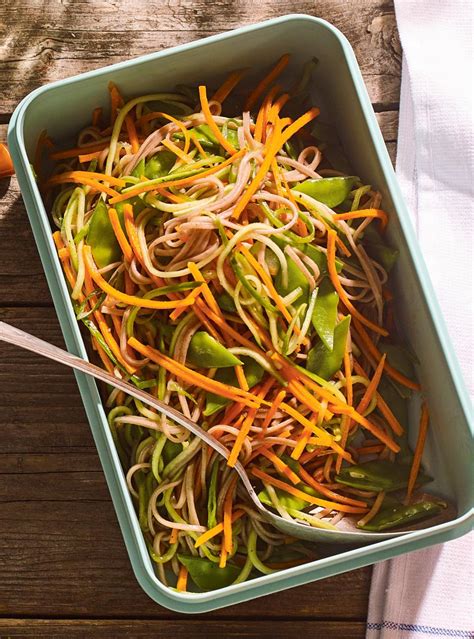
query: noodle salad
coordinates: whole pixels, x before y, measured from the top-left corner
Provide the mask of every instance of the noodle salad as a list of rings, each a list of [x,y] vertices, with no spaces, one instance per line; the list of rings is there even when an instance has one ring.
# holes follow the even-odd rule
[[[290,62],[286,54],[251,91],[239,90],[246,71],[233,71],[219,88],[178,86],[175,92],[144,95],[125,101],[116,85],[110,84],[110,120],[97,108],[72,149],[57,150],[46,133],[41,134],[34,167],[57,229],[53,235],[78,320],[89,333],[93,353],[108,371],[148,391],[197,422],[230,450],[228,463],[185,429],[118,390],[104,386],[104,407],[147,546],[161,582],[180,591],[219,588],[314,559],[319,549],[278,532],[256,511],[232,468],[238,458],[254,481],[261,501],[283,517],[330,530],[351,517],[362,530],[387,530],[439,512],[444,504],[415,490],[429,479],[420,466],[429,419],[428,408],[422,404],[418,440],[413,453],[407,445],[407,398],[421,389],[413,373],[414,356],[398,331],[389,276],[398,254],[384,239],[389,217],[381,207],[381,194],[351,173],[333,127],[318,120],[319,110],[311,105],[308,89],[315,60],[306,64],[301,77],[287,92],[276,81]],[[42,175],[41,158],[47,152],[56,165],[51,175]]]

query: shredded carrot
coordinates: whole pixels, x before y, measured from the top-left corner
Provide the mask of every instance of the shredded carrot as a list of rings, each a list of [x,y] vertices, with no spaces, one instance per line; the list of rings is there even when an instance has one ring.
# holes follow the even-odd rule
[[[108,87],[110,95],[111,111],[110,120],[112,127],[115,122],[119,109],[124,105],[124,101],[117,87],[113,82],[109,82]]]
[[[377,403],[377,407],[380,411],[385,419],[396,435],[402,435],[405,429],[403,427],[399,422],[383,398],[380,393],[376,392]],[[358,374],[363,376],[367,378],[367,374],[364,370],[356,360],[354,360],[354,366]]]
[[[209,378],[179,363],[156,350],[139,342],[136,338],[132,337],[128,340],[129,345],[136,350],[178,377],[194,385],[232,400],[243,403],[248,406],[253,407],[257,407],[260,403],[259,398],[250,393]]]
[[[125,123],[130,143],[131,143],[132,151],[133,154],[137,153],[140,147],[137,133],[135,124],[132,117],[130,113],[125,117]]]
[[[188,570],[185,566],[181,565],[180,568],[176,587],[178,591],[186,591],[187,589]]]
[[[281,403],[284,399],[286,395],[286,390],[282,388],[279,392],[276,397],[273,401],[271,408],[267,411],[266,415],[262,424],[262,429],[259,435],[260,438],[265,438],[267,429],[278,409]]]
[[[284,462],[273,453],[269,450],[265,449],[261,451],[261,455],[265,457],[272,462],[276,469],[281,473],[287,477],[294,485],[298,485],[301,481],[297,474]]]
[[[212,115],[207,98],[207,88],[203,85],[199,85],[199,95],[201,104],[201,108],[208,125],[220,144],[231,156],[236,154],[237,152],[233,145],[225,138],[215,121]]]
[[[307,502],[321,507],[348,513],[365,513],[367,508],[356,507],[343,504],[339,504],[335,502],[321,499],[308,494],[286,483],[271,476],[255,467],[252,466],[251,473],[266,483],[267,483]]]
[[[240,81],[246,72],[246,68],[242,70],[234,71],[230,73],[223,83],[216,91],[210,100],[218,102],[222,104]]]
[[[173,186],[180,186],[190,184],[196,180],[218,172],[239,158],[245,153],[245,149],[241,149],[239,152],[220,163],[195,175],[190,177],[172,180],[156,184],[151,181],[144,182],[136,185],[134,188],[111,199],[110,202],[112,204],[120,202],[145,192],[156,190],[158,188],[167,188]]]
[[[344,213],[333,214],[333,221],[344,220],[348,220],[362,218],[367,217],[372,218],[376,218],[380,219],[382,230],[386,230],[385,229],[388,223],[388,217],[386,213],[382,210],[378,209],[363,209]]]
[[[95,151],[90,153],[81,155],[80,154],[78,158],[80,163],[86,163],[99,158],[102,152],[103,151]]]
[[[214,537],[223,532],[224,528],[223,521],[212,528],[201,534],[196,540],[194,545],[196,549]],[[233,523],[243,516],[246,513],[242,510],[238,509],[233,512],[232,517],[232,523]]]
[[[273,132],[266,145],[264,152],[264,159],[257,173],[243,195],[239,200],[233,211],[232,217],[238,219],[245,208],[260,185],[270,167],[273,158],[288,140],[300,129],[316,117],[319,113],[319,109],[312,108],[290,125],[283,131],[281,121],[277,121]]]
[[[108,215],[115,235],[123,254],[126,261],[130,263],[133,258],[133,252],[131,247],[123,231],[117,212],[113,207],[108,210]]]
[[[116,197],[120,194],[115,190],[110,188],[91,178],[74,175],[76,173],[81,173],[79,172],[70,172],[55,176],[47,181],[45,185],[46,187],[64,183],[74,183],[89,186],[97,191],[103,192],[112,197]]]
[[[202,291],[202,287],[198,287],[190,292],[186,299],[190,300],[192,305],[195,302]],[[186,306],[182,307],[178,307],[170,314],[169,319],[174,322],[186,309]]]
[[[231,481],[224,501],[223,512],[223,545],[225,550],[229,555],[232,551],[232,504],[234,492],[237,481],[237,477],[234,477]]]
[[[162,140],[162,145],[167,148],[186,164],[189,164],[193,162],[193,159],[188,155],[179,147],[170,140],[167,139]]]
[[[386,356],[384,353],[379,362],[372,378],[364,393],[364,394],[359,403],[357,410],[359,413],[363,413],[367,408],[372,398],[376,392],[379,383],[383,372]]]
[[[225,547],[225,539],[223,539],[221,543],[221,548],[219,560],[219,568],[225,568],[227,561],[228,552],[227,551]]]
[[[179,532],[177,528],[174,528],[171,533],[169,541],[171,545],[172,544],[176,543],[178,540],[178,536]]]
[[[126,183],[122,179],[107,175],[102,173],[86,171],[77,170],[77,171],[66,172],[62,174],[51,177],[48,181],[46,185],[59,183],[63,181],[61,178],[77,177],[78,178],[85,178],[104,181],[118,187],[124,187]]]
[[[248,383],[245,376],[243,366],[241,365],[235,365],[234,369],[240,388],[246,391],[250,390],[249,389]]]
[[[206,152],[199,141],[199,140],[196,135],[193,131],[189,131],[189,135],[193,143],[203,158],[206,158],[208,154]]]
[[[381,357],[381,354],[361,324],[362,323],[355,320],[354,324],[361,341],[369,353],[375,360],[379,361]],[[421,391],[421,386],[417,383],[408,378],[390,365],[387,361],[385,361],[384,368],[385,372],[396,381],[405,386],[416,391]]]
[[[265,97],[258,113],[254,133],[254,138],[260,142],[264,141],[263,135],[266,131],[267,120],[267,116],[272,104],[273,99],[282,88],[278,85],[273,85],[269,92]]]
[[[371,521],[379,511],[383,503],[385,496],[385,491],[381,491],[377,496],[374,503],[369,511],[362,519],[358,521],[358,524],[361,528]]]
[[[312,429],[305,427],[296,445],[291,454],[291,458],[295,460],[299,460],[309,440],[312,433]]]
[[[383,328],[370,321],[355,308],[347,296],[339,280],[335,263],[336,255],[335,244],[337,235],[335,231],[331,230],[328,230],[327,237],[327,258],[328,270],[331,281],[339,296],[341,301],[350,313],[362,323],[374,331],[385,336],[389,333]]]
[[[81,155],[85,153],[100,152],[110,145],[110,140],[106,140],[102,142],[95,142],[78,147],[73,148],[56,152],[51,154],[51,159],[55,160],[59,160],[72,158]]]
[[[209,286],[201,272],[197,266],[194,262],[190,261],[187,266],[196,282],[203,282],[202,290],[202,294],[208,305],[213,311],[213,312],[222,317],[222,313],[220,308],[217,303],[209,287]]]
[[[376,454],[382,452],[386,447],[382,444],[376,444],[378,445],[364,446],[360,447],[356,449],[357,455]]]
[[[421,410],[421,414],[418,435],[409,476],[406,499],[410,500],[414,490],[420,467],[424,448],[426,440],[429,422],[429,414],[426,402],[423,402]]]
[[[335,492],[323,484],[317,481],[301,466],[298,471],[303,481],[320,493],[331,499],[345,504],[364,508],[366,507],[366,503],[362,501],[350,498]]]
[[[344,414],[348,415],[352,419],[374,435],[378,439],[384,443],[389,449],[396,453],[400,451],[400,446],[381,428],[358,413],[354,408],[350,407],[345,410],[339,407],[333,407],[334,413]]]
[[[276,79],[283,71],[288,64],[290,58],[289,54],[284,54],[273,68],[260,82],[252,91],[245,102],[244,109],[246,111],[250,111],[259,98],[264,92]]]
[[[233,447],[230,454],[227,462],[228,466],[233,467],[238,459],[238,456],[242,448],[244,442],[249,432],[256,414],[256,408],[250,410],[247,416],[244,420],[238,434]]]
[[[129,242],[134,255],[139,263],[144,266],[144,262],[140,246],[138,234],[134,219],[133,208],[131,204],[125,204],[123,208],[125,228],[127,233]]]
[[[159,309],[174,309],[183,306],[191,306],[194,302],[194,298],[190,298],[190,295],[180,300],[168,301],[159,301],[151,299],[146,299],[131,295],[128,295],[112,287],[102,276],[98,271],[92,257],[90,246],[84,244],[83,252],[86,270],[97,285],[106,293],[118,301],[128,305],[137,306],[142,308]]]

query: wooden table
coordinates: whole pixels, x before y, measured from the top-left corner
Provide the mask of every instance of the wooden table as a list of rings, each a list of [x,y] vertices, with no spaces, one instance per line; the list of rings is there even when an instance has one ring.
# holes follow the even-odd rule
[[[157,637],[161,639],[197,637],[343,637],[347,639],[364,637],[371,569],[362,569],[200,617],[189,617],[170,612],[150,600],[135,582],[72,373],[59,366],[4,345],[0,349],[0,637]],[[22,1],[9,0],[0,6],[0,140],[4,139],[11,112],[23,96],[44,83],[253,22],[293,12],[307,13],[329,20],[345,33],[355,50],[390,153],[394,155],[397,126],[401,54],[392,2],[388,0],[318,0],[312,1],[252,0],[164,0]],[[0,318],[59,345],[64,344],[15,178],[0,184]]]

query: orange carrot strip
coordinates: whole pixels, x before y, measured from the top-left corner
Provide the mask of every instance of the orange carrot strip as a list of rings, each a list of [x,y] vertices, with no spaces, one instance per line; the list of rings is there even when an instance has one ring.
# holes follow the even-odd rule
[[[336,254],[335,244],[337,235],[335,231],[331,230],[328,230],[327,249],[327,256],[328,270],[331,281],[339,296],[341,301],[350,313],[362,323],[374,331],[385,336],[389,333],[383,328],[375,324],[369,320],[356,309],[348,298],[339,280],[335,264]]]
[[[123,231],[117,212],[113,207],[108,210],[108,215],[115,235],[123,254],[126,261],[130,263],[133,258],[133,252],[131,247]]]
[[[361,415],[352,407],[348,407],[346,411],[345,410],[336,406],[331,409],[336,413],[349,415],[348,416],[374,435],[378,439],[384,443],[389,449],[396,453],[400,451],[400,447],[384,430]]]
[[[199,287],[191,291],[191,292],[187,297],[191,302],[193,304],[201,293],[202,291],[202,287]],[[186,306],[177,308],[170,314],[169,319],[173,321],[177,319],[186,309]]]
[[[411,498],[415,486],[419,471],[423,452],[426,440],[429,422],[429,414],[426,402],[423,402],[421,413],[418,435],[413,458],[412,465],[410,471],[407,490],[407,501]]]
[[[294,485],[298,485],[301,481],[297,474],[292,471],[290,467],[273,453],[269,450],[263,449],[260,454],[270,460],[278,471],[286,476]]]
[[[385,360],[384,368],[385,372],[396,381],[405,386],[416,391],[421,391],[421,386],[417,383],[408,378],[393,367]],[[371,356],[376,360],[380,360],[381,354],[361,324],[355,319],[354,324],[358,334],[363,344]]]
[[[148,184],[149,181],[138,184],[134,188],[111,199],[109,203],[113,204],[128,199],[142,193],[156,190],[159,188],[167,188],[173,186],[180,186],[189,184],[196,180],[218,172],[233,162],[245,153],[245,149],[241,149],[239,152],[223,161],[223,162],[190,177],[172,180],[156,184]]]
[[[253,90],[248,97],[245,103],[244,108],[245,111],[250,111],[251,109],[265,90],[271,85],[287,66],[290,58],[289,54],[284,54],[273,68],[260,82]]]
[[[367,217],[380,219],[381,225],[383,230],[385,229],[388,223],[388,217],[384,210],[377,209],[363,209],[355,211],[337,214],[333,214],[333,221],[344,220],[348,220]]]
[[[333,500],[339,501],[348,505],[352,505],[358,507],[366,507],[365,502],[358,500],[350,498],[335,492],[316,480],[302,467],[300,467],[299,472],[302,479],[309,485],[319,492]]]
[[[206,158],[208,154],[206,152],[199,141],[197,137],[193,131],[189,131],[189,135],[193,143],[196,147],[203,158]]]
[[[208,125],[222,147],[231,155],[235,155],[237,152],[233,145],[225,138],[215,121],[212,115],[207,98],[207,91],[205,85],[199,85],[199,95],[201,104],[201,108]]]
[[[332,501],[324,500],[308,494],[290,485],[271,476],[257,468],[253,467],[250,473],[267,483],[307,502],[318,506],[332,510],[337,510],[348,513],[365,513],[367,508],[356,507],[337,503]]]
[[[170,140],[167,139],[162,140],[162,145],[166,147],[180,159],[187,164],[193,163],[193,159],[188,155],[179,147]]]
[[[234,369],[240,388],[248,392],[249,388],[244,372],[243,367],[242,365],[241,365],[235,365]]]
[[[140,264],[144,267],[144,262],[140,246],[138,234],[134,220],[133,209],[132,205],[126,203],[123,208],[124,213],[124,217],[125,227],[128,237],[129,242],[134,255]]]
[[[194,303],[194,299],[189,296],[182,299],[170,301],[159,301],[151,299],[144,299],[137,296],[128,295],[112,287],[102,276],[98,271],[91,254],[91,246],[85,245],[83,249],[86,270],[97,285],[101,289],[116,300],[128,305],[138,306],[142,308],[161,309],[174,309],[183,306],[189,306]]]
[[[100,120],[102,116],[102,107],[98,107],[93,110],[92,117],[92,126],[94,127],[98,127]]]
[[[122,179],[107,175],[102,173],[78,170],[76,171],[66,172],[62,174],[53,176],[48,180],[47,185],[62,182],[61,178],[68,177],[86,178],[96,180],[105,181],[110,184],[120,187],[124,187],[126,183]]]
[[[178,591],[186,591],[187,587],[188,571],[186,567],[182,565],[181,564],[180,568],[176,587]]]
[[[119,193],[115,190],[100,183],[93,179],[85,177],[76,176],[71,173],[65,173],[49,179],[45,185],[46,187],[64,183],[74,183],[89,186],[95,190],[103,192],[113,197],[119,196]]]
[[[212,528],[203,533],[196,539],[195,544],[195,548],[197,548],[219,534],[223,532],[224,528],[223,521]],[[246,513],[242,510],[238,509],[233,512],[232,517],[232,524],[236,521]]]
[[[88,152],[89,153],[96,151],[98,152],[104,150],[110,143],[110,139],[102,142],[96,142],[84,145],[80,147],[76,147],[69,149],[55,152],[50,155],[51,159],[55,160],[59,160],[72,158]]]
[[[211,99],[212,101],[216,101],[222,104],[240,81],[244,75],[247,69],[240,70],[231,72],[222,84],[216,91],[213,95]]]
[[[170,535],[170,539],[169,540],[170,544],[173,544],[177,542],[178,540],[178,536],[179,532],[177,528],[173,529]]]
[[[125,123],[128,135],[132,148],[132,153],[137,153],[140,147],[140,146],[136,129],[132,116],[129,113],[125,118]]]
[[[319,109],[312,108],[290,125],[283,132],[281,122],[277,121],[272,135],[267,142],[264,152],[264,159],[257,173],[245,191],[244,195],[240,198],[233,212],[232,217],[238,219],[265,177],[271,164],[272,160],[285,143],[289,139],[300,129],[316,117],[319,113]]]
[[[258,397],[250,393],[209,378],[197,372],[192,370],[168,357],[156,350],[139,342],[133,337],[128,340],[129,345],[136,350],[164,368],[189,383],[237,402],[243,403],[248,406],[253,407],[258,406],[261,402]]]
[[[273,401],[272,405],[268,411],[267,411],[266,415],[262,424],[262,430],[259,437],[264,438],[266,434],[267,429],[275,414],[280,406],[281,403],[284,399],[286,395],[286,390],[282,389],[277,395]]]
[[[225,552],[229,555],[232,551],[232,501],[235,488],[237,481],[237,476],[231,482],[224,502],[223,513],[223,544]]]
[[[233,467],[238,459],[238,456],[241,450],[246,437],[248,435],[256,413],[257,408],[253,408],[255,409],[250,410],[247,416],[244,420],[240,429],[229,457],[227,463],[228,466]]]
[[[382,375],[386,358],[386,354],[383,354],[371,380],[365,391],[363,396],[358,405],[357,410],[359,413],[363,413],[365,411],[369,404],[376,391]]]
[[[111,125],[114,124],[119,110],[123,105],[124,101],[117,87],[113,82],[109,82],[108,87],[110,95],[111,108],[111,112],[110,116],[111,120]]]
[[[103,151],[95,151],[87,154],[79,155],[78,158],[80,163],[86,163],[94,159],[98,159],[102,152]]]
[[[209,286],[201,272],[197,266],[194,262],[190,261],[187,266],[196,282],[203,282],[202,290],[203,296],[206,301],[208,305],[213,311],[213,312],[222,317],[222,312],[215,299],[209,287]]]

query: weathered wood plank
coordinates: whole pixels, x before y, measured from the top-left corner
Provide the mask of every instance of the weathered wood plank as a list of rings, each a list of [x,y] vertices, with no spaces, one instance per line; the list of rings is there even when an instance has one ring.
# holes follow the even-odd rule
[[[205,622],[205,638],[210,639],[230,638],[240,637],[250,639],[267,639],[292,638],[301,636],[324,637],[328,639],[362,639],[365,635],[365,622],[296,621],[251,621],[214,622],[182,618],[178,621],[159,621],[145,620],[141,621],[69,620],[56,621],[35,619],[27,620],[18,620],[10,619],[0,620],[0,636],[29,638],[70,639],[87,637],[91,639],[130,638],[136,639],[154,637],[162,639],[174,639],[178,636],[182,639],[190,639],[202,635]]]
[[[0,93],[3,97],[1,109],[3,113],[11,112],[21,98],[33,89],[45,83],[136,56],[152,52],[247,24],[294,12],[304,13],[328,19],[346,35],[354,48],[373,103],[392,104],[399,100],[400,51],[392,2],[351,0],[336,3],[332,0],[302,1],[295,4],[292,0],[263,0],[257,3],[246,0],[236,3],[231,0],[218,0],[211,9],[206,0],[141,3],[138,9],[136,0],[124,0],[120,2],[81,2],[73,1],[44,3],[39,0],[29,0],[27,7],[20,1],[2,3],[0,10],[0,74]],[[21,24],[17,22],[19,12],[22,16]]]

